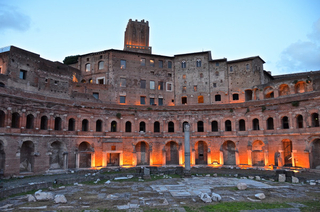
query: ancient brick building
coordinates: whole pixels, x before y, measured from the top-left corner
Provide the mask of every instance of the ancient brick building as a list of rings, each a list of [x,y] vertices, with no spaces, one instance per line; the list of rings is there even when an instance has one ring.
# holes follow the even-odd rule
[[[320,168],[320,133],[319,129],[320,79],[320,71],[273,76],[263,68],[264,61],[258,56],[229,61],[225,58],[213,58],[210,52],[199,52],[168,56],[152,54],[149,44],[149,22],[129,20],[125,35],[124,50],[116,50],[112,49],[80,55],[75,63],[68,65],[43,59],[37,54],[12,46],[0,49],[0,168],[2,176],[35,174],[59,170],[82,168],[99,168],[109,166],[163,166],[167,165],[184,166],[184,138],[183,127],[186,122],[191,126],[190,138],[191,164],[212,166],[231,165],[242,167],[258,166],[268,168],[288,166],[310,168]]]

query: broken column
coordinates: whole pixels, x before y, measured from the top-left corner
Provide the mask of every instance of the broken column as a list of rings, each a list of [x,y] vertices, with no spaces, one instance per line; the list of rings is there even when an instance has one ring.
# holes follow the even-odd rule
[[[191,170],[190,163],[190,126],[189,124],[185,124],[184,127],[184,132],[185,140],[184,138],[185,144],[185,171],[185,175],[190,175],[190,168]]]

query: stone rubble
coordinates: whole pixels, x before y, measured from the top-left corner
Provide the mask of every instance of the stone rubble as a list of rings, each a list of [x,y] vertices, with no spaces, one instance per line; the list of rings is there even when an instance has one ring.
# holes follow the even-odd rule
[[[67,203],[67,201],[66,197],[62,194],[57,194],[56,196],[55,194],[54,201],[56,203]]]
[[[53,200],[54,198],[54,197],[52,192],[42,192],[42,190],[38,190],[40,191],[35,192],[35,197],[37,201],[49,200]]]
[[[262,200],[266,198],[264,193],[258,193],[254,195],[256,196],[255,197],[258,199]]]
[[[239,190],[246,190],[247,188],[247,184],[245,183],[241,183],[241,182],[237,184],[238,191]]]

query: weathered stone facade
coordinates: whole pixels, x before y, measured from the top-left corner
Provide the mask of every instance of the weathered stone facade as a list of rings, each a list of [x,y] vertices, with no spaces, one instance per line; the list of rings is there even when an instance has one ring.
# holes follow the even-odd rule
[[[257,166],[269,168],[287,166],[310,168],[320,168],[320,149],[319,106],[320,100],[319,71],[275,76],[263,70],[263,61],[259,56],[230,61],[226,59],[212,59],[211,52],[199,52],[170,56],[156,55],[149,52],[133,48],[124,51],[111,49],[79,56],[77,63],[68,66],[61,63],[45,60],[38,55],[13,46],[0,49],[0,97],[0,171],[4,176],[42,173],[52,170],[62,170],[72,168],[97,168],[109,166],[168,165],[184,165],[184,138],[183,127],[185,123],[190,123],[190,136],[191,164],[212,166],[227,165],[235,165],[245,167]],[[136,32],[136,36],[149,36],[148,22],[129,21],[127,28],[132,29],[131,22],[138,30],[141,23],[145,27],[143,32]]]

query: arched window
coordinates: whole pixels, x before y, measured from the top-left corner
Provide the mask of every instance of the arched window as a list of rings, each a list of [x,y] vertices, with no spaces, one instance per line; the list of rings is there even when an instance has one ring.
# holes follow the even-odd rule
[[[313,113],[311,116],[312,120],[312,127],[319,127],[319,115],[317,113]]]
[[[295,86],[295,93],[304,93],[306,90],[306,83],[302,81],[300,81],[296,83]]]
[[[139,127],[139,132],[146,132],[146,126],[145,122],[141,121],[143,122],[140,122]]]
[[[130,121],[127,121],[125,125],[125,132],[130,132],[133,130],[131,129],[132,127],[131,128],[132,125]]]
[[[259,124],[259,120],[256,118],[254,119],[253,119],[252,123],[253,127],[252,125],[253,129],[254,130],[260,130]]]
[[[219,94],[215,95],[215,101],[221,101],[221,96],[222,95]]]
[[[96,132],[101,132],[102,130],[102,119],[101,121],[100,119],[96,121]]]
[[[290,90],[288,85],[287,84],[283,84],[279,86],[279,96],[283,96],[288,95],[290,94]]]
[[[269,86],[265,88],[264,91],[264,98],[266,99],[270,98],[274,98],[274,91],[272,87]]]
[[[98,64],[98,69],[101,70],[104,68],[104,61],[100,61]]]
[[[204,132],[204,125],[203,121],[198,121],[197,124],[197,131],[200,132]]]
[[[34,116],[32,114],[28,114],[30,115],[27,115],[26,128],[27,129],[33,129],[34,127]]]
[[[204,99],[202,95],[198,96],[198,103],[204,103]]]
[[[240,119],[239,122],[239,131],[245,131],[246,129],[245,124],[245,120],[244,119]]]
[[[217,132],[218,130],[218,122],[216,121],[212,121],[211,124],[211,128],[212,132]]]
[[[302,115],[298,115],[297,118],[297,128],[303,128],[303,116]]]
[[[252,90],[245,90],[245,101],[251,101],[252,99]]]
[[[181,68],[186,68],[186,61],[182,61],[181,64]]]
[[[11,127],[14,128],[19,128],[20,126],[19,121],[20,123],[20,117],[19,113],[13,113],[12,116],[12,120]]]
[[[185,96],[181,98],[182,103],[181,101],[181,103],[183,104],[187,104],[187,96],[186,98]]]
[[[282,119],[282,129],[289,129],[289,121],[287,116],[284,116]]]
[[[4,127],[5,125],[5,114],[1,109],[0,111],[0,127]]]
[[[233,95],[233,100],[239,100],[239,94],[235,93]]]
[[[40,128],[42,130],[47,130],[48,122],[48,120],[47,116],[43,116],[41,117]]]
[[[85,66],[85,71],[88,72],[91,70],[90,67],[90,63],[87,63]]]
[[[60,117],[56,117],[55,120],[54,126],[54,130],[58,130],[57,131],[61,130],[61,123],[62,121]]]
[[[183,121],[182,128],[182,132],[185,132],[185,128],[184,130],[186,124],[190,124],[189,123],[185,121],[184,123]]]
[[[154,132],[160,132],[160,124],[157,120],[155,123],[154,121]]]
[[[171,120],[168,124],[168,132],[174,132],[174,124]]]
[[[225,123],[225,131],[232,131],[231,121],[230,120],[226,120]]]
[[[273,130],[274,128],[274,122],[272,117],[269,117],[267,120],[267,130]]]
[[[74,131],[75,129],[75,119],[71,118],[70,118],[68,122],[68,131]]]
[[[82,122],[82,131],[88,131],[88,126],[89,124],[87,119],[84,119]]]
[[[201,59],[197,59],[196,63],[196,67],[201,67]]]
[[[111,132],[116,132],[117,130],[117,122],[116,121],[112,121],[111,124]]]

